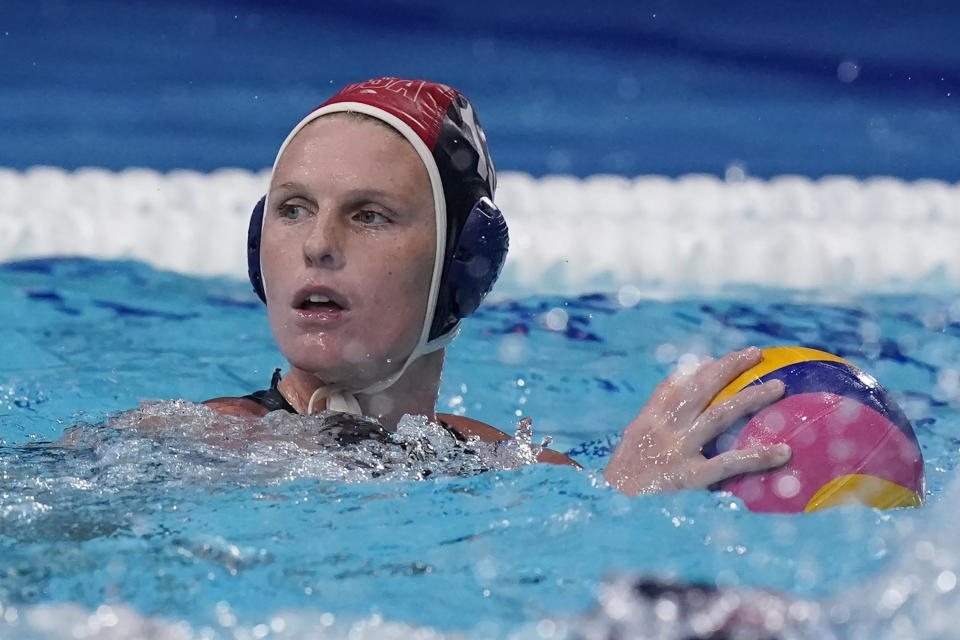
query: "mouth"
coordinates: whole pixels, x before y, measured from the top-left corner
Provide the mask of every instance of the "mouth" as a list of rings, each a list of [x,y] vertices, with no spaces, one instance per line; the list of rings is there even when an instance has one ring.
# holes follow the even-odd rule
[[[348,309],[348,305],[345,299],[335,292],[327,289],[305,288],[296,294],[293,305],[296,310],[310,314],[318,313],[323,314],[338,314]]]

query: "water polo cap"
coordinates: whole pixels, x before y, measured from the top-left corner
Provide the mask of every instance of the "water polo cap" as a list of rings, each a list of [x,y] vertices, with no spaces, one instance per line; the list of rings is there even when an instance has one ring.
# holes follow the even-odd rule
[[[498,277],[507,253],[508,235],[505,220],[493,202],[496,183],[495,171],[482,128],[469,100],[453,88],[437,83],[386,77],[351,84],[311,112],[297,124],[280,147],[274,166],[293,137],[310,122],[325,115],[341,112],[356,112],[381,120],[399,132],[415,149],[426,167],[433,194],[437,233],[436,254],[424,324],[418,344],[399,370],[386,379],[364,389],[350,391],[348,395],[380,391],[392,385],[416,358],[445,346],[457,335],[461,319],[475,311]],[[264,208],[269,198],[269,192],[254,209],[248,233],[248,271],[253,288],[262,300],[266,300],[260,260],[260,243]],[[359,413],[355,398],[344,398],[350,412]],[[346,410],[330,405],[340,394],[329,393],[328,409]]]

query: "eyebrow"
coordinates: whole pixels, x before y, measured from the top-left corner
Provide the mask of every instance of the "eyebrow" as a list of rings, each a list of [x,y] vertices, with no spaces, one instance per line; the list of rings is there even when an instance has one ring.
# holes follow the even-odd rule
[[[379,189],[357,189],[348,191],[345,195],[352,201],[377,200],[383,200],[385,204],[392,206],[397,205],[404,205],[408,204],[403,196],[398,196]],[[304,184],[297,182],[285,182],[274,187],[273,190],[282,190],[309,192],[309,190]]]
[[[302,190],[307,190],[304,184],[293,182],[286,182],[272,188],[275,189]]]

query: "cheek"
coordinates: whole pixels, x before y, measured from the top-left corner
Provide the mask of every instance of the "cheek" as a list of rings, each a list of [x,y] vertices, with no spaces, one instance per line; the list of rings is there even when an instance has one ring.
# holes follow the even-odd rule
[[[418,329],[425,312],[433,272],[434,256],[434,244],[420,241],[414,246],[407,245],[386,255],[378,279],[380,283],[377,297],[380,304],[395,313],[403,311],[407,317],[414,319]]]
[[[283,275],[290,272],[291,268],[290,262],[296,259],[297,255],[290,247],[276,238],[276,234],[266,234],[266,228],[261,247],[260,260],[262,276],[264,281],[268,302],[284,290],[285,282]]]

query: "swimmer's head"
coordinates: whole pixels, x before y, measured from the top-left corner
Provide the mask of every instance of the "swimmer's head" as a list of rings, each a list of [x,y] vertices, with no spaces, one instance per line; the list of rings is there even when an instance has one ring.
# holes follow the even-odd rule
[[[436,235],[435,256],[421,335],[407,362],[446,345],[457,333],[460,321],[475,310],[498,276],[507,252],[507,232],[504,220],[492,202],[496,184],[495,172],[483,131],[470,102],[457,91],[445,85],[417,80],[380,78],[349,85],[309,114],[292,130],[278,152],[274,173],[284,152],[297,134],[311,123],[327,115],[349,113],[366,118],[372,118],[389,127],[410,143],[426,169],[432,193]],[[260,244],[264,201],[260,202],[251,220],[248,247],[249,275],[255,290],[262,299],[266,299],[261,263]],[[264,198],[270,203],[271,192]]]

